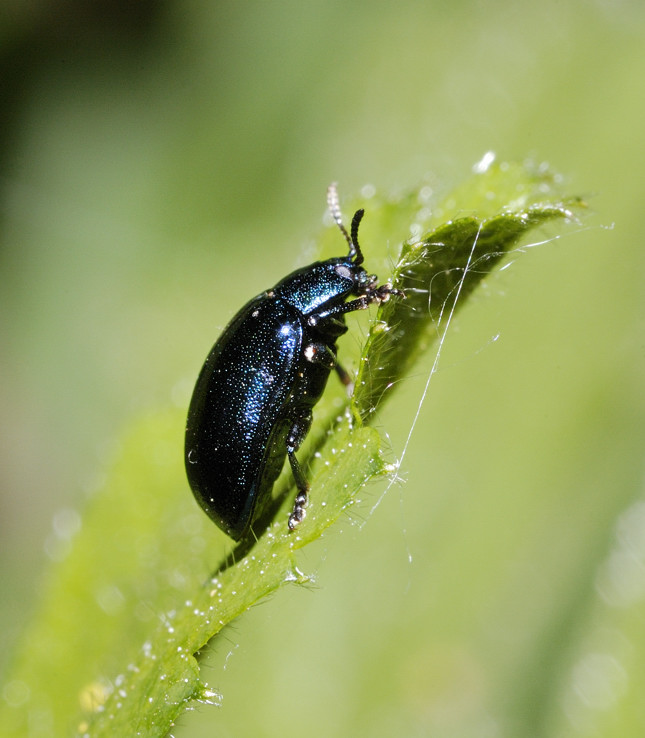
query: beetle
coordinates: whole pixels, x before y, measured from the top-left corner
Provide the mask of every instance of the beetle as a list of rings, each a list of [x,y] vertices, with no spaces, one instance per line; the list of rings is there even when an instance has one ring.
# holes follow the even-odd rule
[[[350,248],[346,256],[319,261],[293,272],[271,288],[249,301],[233,318],[211,350],[198,377],[189,407],[185,440],[185,466],[190,487],[200,507],[228,535],[236,541],[244,538],[270,498],[272,488],[288,456],[298,492],[287,524],[291,531],[304,519],[309,484],[295,454],[312,426],[312,409],[322,396],[332,368],[347,385],[351,381],[336,359],[336,340],[347,331],[344,314],[387,301],[392,295],[403,295],[389,283],[378,285],[376,276],[366,273],[357,232],[365,210],[359,209],[353,217],[350,236],[343,223],[335,184],[331,184],[327,194],[328,209]]]

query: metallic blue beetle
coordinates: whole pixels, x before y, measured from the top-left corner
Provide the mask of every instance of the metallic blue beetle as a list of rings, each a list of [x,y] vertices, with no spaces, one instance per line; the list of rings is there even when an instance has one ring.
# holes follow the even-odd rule
[[[288,455],[298,491],[288,525],[292,531],[304,517],[309,485],[295,455],[311,426],[313,407],[323,394],[331,369],[335,369],[346,384],[350,379],[336,361],[336,340],[347,331],[343,314],[386,301],[392,294],[402,294],[387,283],[379,286],[376,277],[362,269],[363,256],[358,243],[358,227],[365,211],[359,209],[353,217],[350,237],[342,222],[335,184],[328,188],[328,206],[350,249],[347,256],[314,263],[290,274],[274,287],[251,300],[234,317],[212,349],[199,375],[189,408],[185,442],[185,462],[188,479],[196,500],[209,517],[234,540],[243,539],[270,496],[273,485]]]

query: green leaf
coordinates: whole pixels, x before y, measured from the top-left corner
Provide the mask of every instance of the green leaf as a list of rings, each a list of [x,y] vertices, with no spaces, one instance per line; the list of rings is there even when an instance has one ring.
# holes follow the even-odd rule
[[[392,278],[394,287],[403,291],[406,300],[393,299],[380,306],[376,321],[372,324],[360,368],[354,400],[355,411],[365,420],[374,412],[396,382],[410,373],[412,367],[427,350],[431,343],[444,333],[456,309],[464,304],[465,299],[528,231],[556,219],[574,220],[574,209],[583,206],[579,200],[544,199],[545,191],[550,192],[552,176],[548,173],[536,174],[518,184],[518,167],[505,165],[503,169],[497,166],[485,174],[476,175],[471,182],[470,191],[461,193],[464,200],[484,203],[499,198],[498,191],[486,197],[491,176],[497,185],[503,170],[512,175],[508,185],[515,195],[512,204],[502,212],[488,217],[472,216],[457,218],[429,231],[421,238],[404,244]]]
[[[373,480],[393,475],[394,468],[385,463],[377,431],[363,424],[441,333],[455,309],[493,267],[531,229],[556,219],[572,219],[575,202],[561,199],[552,174],[515,165],[494,165],[478,174],[433,212],[428,207],[426,187],[389,201],[373,197],[367,205],[370,241],[399,242],[424,226],[427,232],[404,243],[392,277],[394,287],[405,291],[406,299],[394,298],[380,308],[362,351],[351,413],[347,411],[350,399],[330,392],[317,410],[319,432],[303,451],[303,463],[310,467],[311,499],[304,522],[291,534],[285,522],[293,500],[290,475],[285,472],[276,486],[276,505],[281,509],[256,543],[235,548],[197,508],[185,482],[181,458],[184,412],[173,410],[137,422],[125,439],[104,484],[91,501],[67,557],[56,567],[44,594],[41,613],[29,630],[5,690],[0,722],[2,736],[66,735],[73,731],[95,737],[122,735],[165,736],[179,715],[194,701],[217,704],[220,696],[201,679],[196,654],[228,624],[258,601],[287,583],[306,584],[307,576],[298,569],[298,550],[317,538],[356,502],[361,489]],[[436,219],[445,215],[454,219],[428,230]]]

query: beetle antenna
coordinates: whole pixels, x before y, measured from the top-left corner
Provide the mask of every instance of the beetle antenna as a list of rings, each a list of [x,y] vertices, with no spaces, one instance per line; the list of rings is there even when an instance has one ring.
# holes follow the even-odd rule
[[[359,224],[364,214],[364,210],[360,210],[356,212],[353,218],[351,228],[351,238],[342,222],[342,218],[336,184],[335,182],[329,185],[327,192],[327,200],[329,209],[333,218],[346,240],[349,246],[349,256],[357,265],[362,263],[363,256],[358,243],[357,237]]]
[[[355,265],[360,265],[363,261],[363,255],[358,240],[358,229],[361,221],[364,215],[364,209],[360,209],[355,212],[352,220],[351,231],[350,256],[353,256],[353,261]]]
[[[351,250],[354,248],[350,237],[345,227],[342,222],[342,217],[337,190],[337,184],[334,182],[329,185],[327,192],[327,201],[330,212],[334,220],[344,236]]]

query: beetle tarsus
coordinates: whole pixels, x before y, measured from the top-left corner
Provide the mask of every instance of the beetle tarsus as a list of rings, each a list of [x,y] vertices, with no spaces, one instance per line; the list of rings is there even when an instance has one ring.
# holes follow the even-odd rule
[[[307,494],[305,491],[301,491],[296,497],[293,510],[289,518],[288,525],[290,531],[293,531],[302,521],[306,515],[306,508],[308,500]]]
[[[351,395],[353,391],[354,385],[351,375],[342,366],[336,362],[334,368],[341,382],[344,386],[348,388],[348,394]]]

